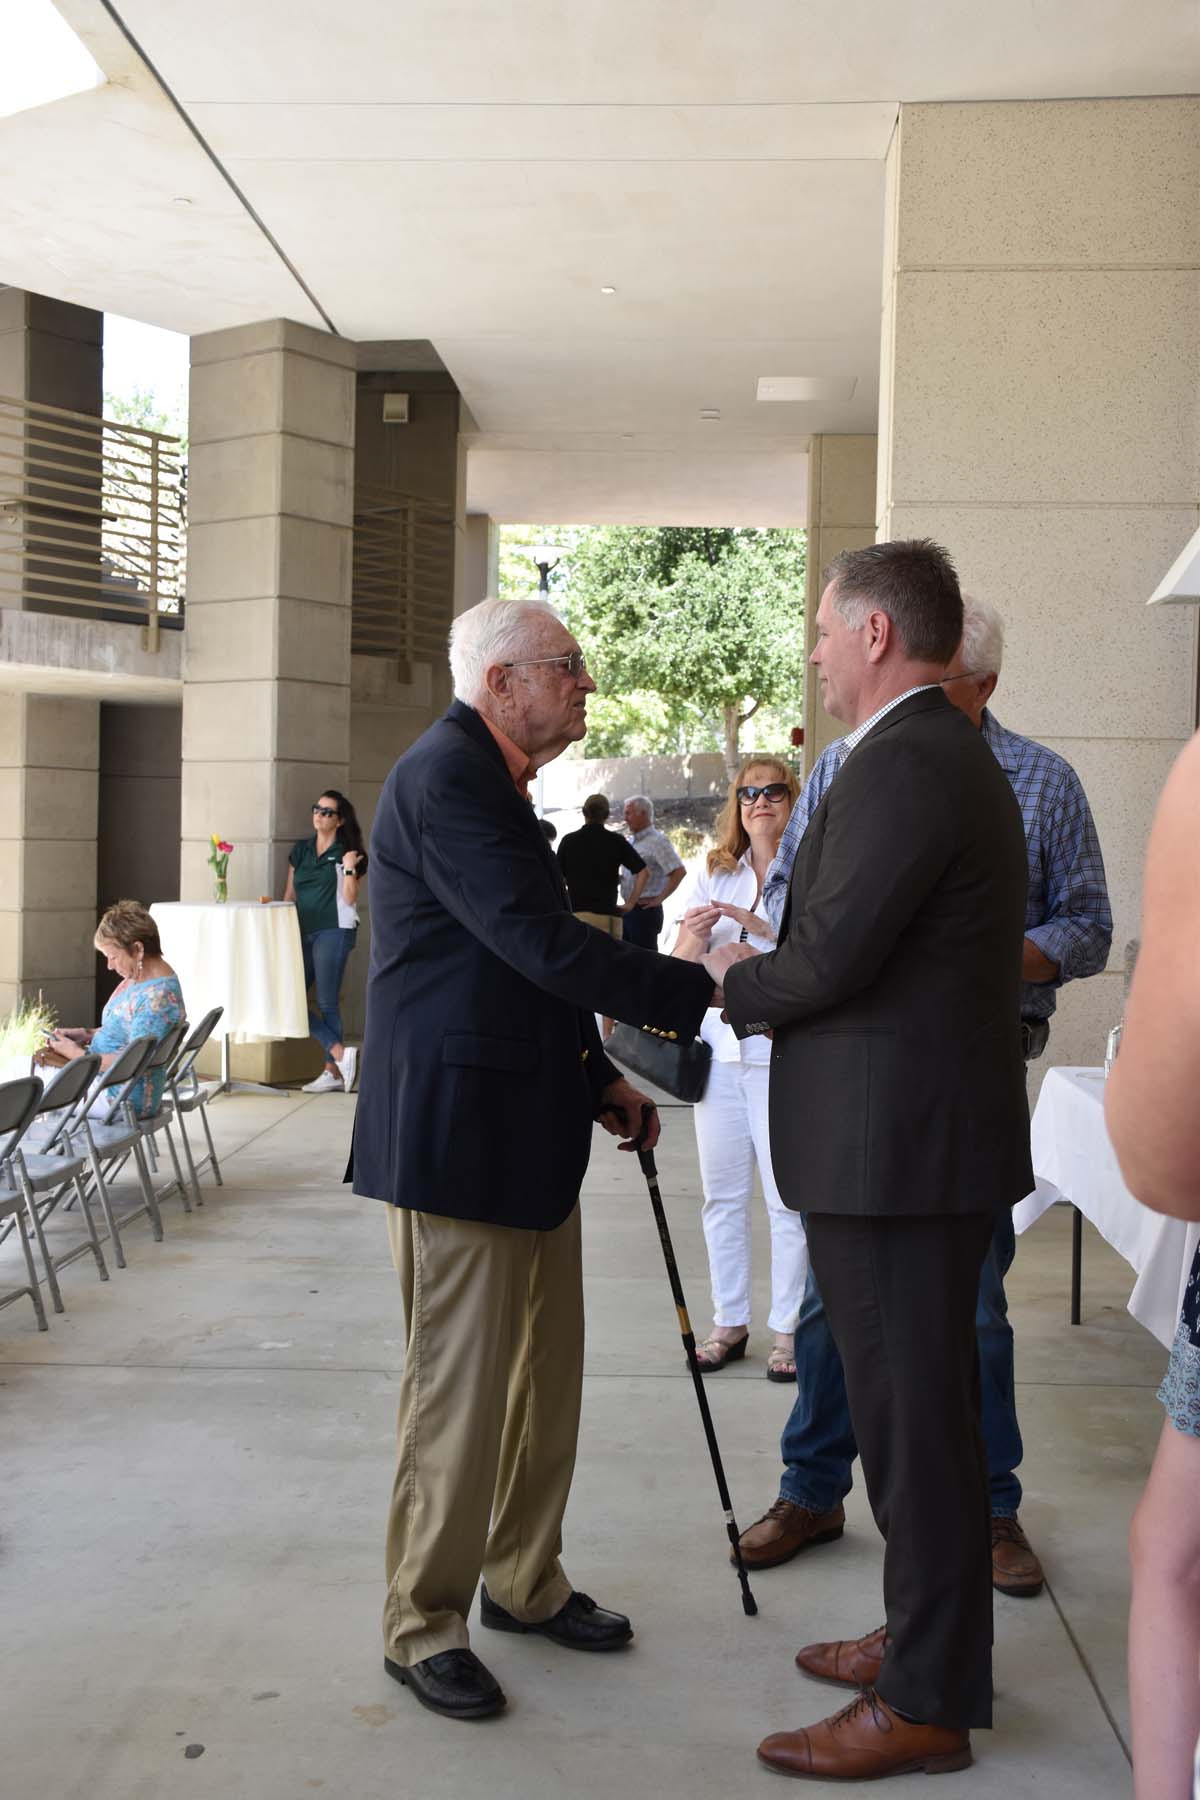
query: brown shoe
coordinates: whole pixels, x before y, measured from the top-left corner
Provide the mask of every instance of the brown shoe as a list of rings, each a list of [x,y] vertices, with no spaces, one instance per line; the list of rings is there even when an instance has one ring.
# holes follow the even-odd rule
[[[804,1730],[773,1734],[762,1741],[757,1750],[758,1759],[779,1773],[816,1780],[864,1780],[911,1772],[937,1773],[963,1770],[973,1762],[968,1731],[914,1723],[901,1718],[869,1687],[844,1710]]]
[[[882,1665],[886,1643],[886,1626],[859,1639],[817,1643],[803,1648],[795,1656],[796,1666],[812,1679],[834,1685],[858,1688],[874,1687]]]
[[[991,1546],[993,1587],[998,1591],[1014,1597],[1036,1597],[1044,1587],[1044,1571],[1038,1558],[1031,1548],[1017,1517],[993,1517],[991,1521]]]
[[[844,1534],[845,1513],[841,1503],[830,1512],[819,1514],[780,1497],[770,1510],[742,1533],[739,1542],[744,1564],[749,1569],[766,1569],[785,1563],[807,1548],[836,1540]]]

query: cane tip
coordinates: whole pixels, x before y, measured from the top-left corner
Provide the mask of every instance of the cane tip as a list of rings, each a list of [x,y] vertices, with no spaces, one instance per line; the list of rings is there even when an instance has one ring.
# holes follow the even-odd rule
[[[743,1593],[742,1598],[743,1610],[747,1616],[756,1616],[758,1612],[757,1602],[747,1588]]]

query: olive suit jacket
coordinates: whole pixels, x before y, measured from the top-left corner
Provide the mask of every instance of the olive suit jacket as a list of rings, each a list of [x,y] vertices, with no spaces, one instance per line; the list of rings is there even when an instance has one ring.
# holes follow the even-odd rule
[[[578,1200],[602,1090],[621,1075],[603,1053],[594,1013],[690,1039],[698,1030],[714,989],[699,967],[623,944],[574,918],[556,860],[528,801],[518,792],[496,741],[475,709],[457,702],[395,764],[382,789],[371,836],[371,951],[358,1105],[348,1178],[356,1192],[419,1211],[519,1228],[553,1229],[565,1220]]]
[[[772,1163],[784,1203],[805,1212],[875,1215],[958,1213],[1010,1207],[1033,1188],[1020,1030],[1020,986],[1028,859],[1021,814],[1008,780],[979,731],[934,687],[895,706],[855,748],[816,810],[799,846],[776,950],[731,967],[724,984],[726,1010],[738,1036],[773,1030],[769,1106]]]

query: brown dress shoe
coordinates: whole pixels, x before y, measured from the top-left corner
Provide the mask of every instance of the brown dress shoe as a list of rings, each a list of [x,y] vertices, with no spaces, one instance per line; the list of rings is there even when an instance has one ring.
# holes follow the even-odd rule
[[[845,1519],[844,1507],[840,1504],[831,1512],[819,1514],[779,1497],[766,1514],[741,1533],[739,1543],[745,1567],[754,1570],[765,1569],[785,1563],[807,1548],[838,1539],[843,1535]]]
[[[858,1688],[873,1687],[879,1675],[886,1645],[886,1625],[859,1639],[817,1643],[803,1648],[796,1654],[795,1661],[798,1668],[812,1679],[834,1685]]]
[[[992,1517],[991,1524],[992,1577],[994,1589],[1014,1597],[1036,1597],[1044,1587],[1044,1572],[1037,1555],[1033,1551],[1015,1515],[1004,1517]]]
[[[915,1723],[902,1719],[869,1687],[844,1710],[806,1729],[774,1734],[764,1739],[757,1749],[758,1759],[778,1772],[796,1777],[827,1781],[875,1779],[899,1773],[920,1772],[929,1774],[962,1770],[973,1762],[968,1731]]]

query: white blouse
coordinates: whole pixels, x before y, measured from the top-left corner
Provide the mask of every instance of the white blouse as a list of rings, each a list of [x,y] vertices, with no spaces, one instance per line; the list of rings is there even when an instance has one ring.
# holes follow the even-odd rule
[[[769,923],[760,892],[756,897],[758,883],[747,849],[734,871],[708,870],[706,854],[702,856],[683,883],[676,897],[681,903],[680,912],[715,901],[738,905]],[[766,1063],[771,1058],[771,1040],[762,1034],[739,1040],[730,1025],[721,1020],[719,1008],[712,1007],[706,1014],[699,1034],[710,1046],[717,1061]],[[741,928],[735,920],[722,917],[712,929],[709,948],[740,941]],[[768,951],[773,947],[773,939],[752,932],[746,940],[752,948]]]

